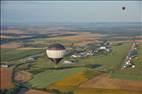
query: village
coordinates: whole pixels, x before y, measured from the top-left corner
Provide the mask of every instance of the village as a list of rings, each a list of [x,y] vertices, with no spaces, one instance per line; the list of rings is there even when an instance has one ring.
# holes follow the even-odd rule
[[[121,69],[125,69],[131,67],[131,68],[135,68],[135,64],[133,64],[132,59],[136,57],[138,53],[137,50],[137,43],[134,41],[129,51],[127,56],[126,57],[125,61],[121,68]]]
[[[106,55],[112,52],[112,43],[106,40],[104,41],[102,41],[98,43],[92,44],[88,44],[87,46],[83,47],[68,47],[67,50],[66,56],[70,58],[66,59],[64,59],[62,63],[65,64],[75,64],[77,63],[77,59],[80,58],[84,58],[90,56],[105,55]],[[136,42],[133,42],[133,43],[128,53],[128,54],[125,59],[123,65],[122,63],[121,69],[130,68],[128,67],[135,68],[135,64],[133,64],[132,59],[137,56],[137,46]],[[43,55],[42,54],[38,54],[36,55],[32,55],[28,57],[26,57],[22,59],[20,59],[20,62],[24,62],[26,65],[26,62],[29,66],[29,68],[32,64],[33,63],[39,58]],[[4,62],[0,64],[0,67],[6,68],[11,67],[16,65],[14,64],[7,64],[7,62]]]
[[[72,48],[68,51],[67,55],[71,56],[70,57],[70,59],[68,60],[64,60],[64,62],[62,63],[67,64],[72,64],[76,63],[76,59],[78,58],[82,58],[90,56],[102,55],[106,55],[112,52],[112,49],[111,44],[113,44],[106,40],[104,41],[102,41],[98,43],[92,44],[88,44],[87,46],[83,47],[78,47]]]

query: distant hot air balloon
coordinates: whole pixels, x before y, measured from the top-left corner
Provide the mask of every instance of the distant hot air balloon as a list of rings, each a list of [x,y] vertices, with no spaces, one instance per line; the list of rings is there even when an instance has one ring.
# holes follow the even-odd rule
[[[127,8],[123,6],[122,9],[123,10],[125,10]]]
[[[60,44],[52,44],[50,45],[49,45],[46,51],[46,53],[49,59],[55,63],[56,64],[57,64],[62,60],[64,56],[66,51],[64,46]]]
[[[124,5],[122,6],[122,10],[126,10],[125,2],[126,4],[125,0],[123,0]]]

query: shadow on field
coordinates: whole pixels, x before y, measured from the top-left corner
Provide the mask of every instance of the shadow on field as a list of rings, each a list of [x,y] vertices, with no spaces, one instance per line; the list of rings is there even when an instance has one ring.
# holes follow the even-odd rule
[[[89,64],[85,65],[85,67],[93,69],[93,68],[97,68],[103,66],[100,64]]]
[[[65,67],[57,67],[47,68],[47,70],[59,70],[70,69],[75,68],[82,67],[84,66],[67,66]]]

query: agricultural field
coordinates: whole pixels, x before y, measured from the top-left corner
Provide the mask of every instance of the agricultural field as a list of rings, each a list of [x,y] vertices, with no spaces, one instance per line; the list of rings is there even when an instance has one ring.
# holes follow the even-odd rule
[[[80,84],[89,79],[88,76],[84,75],[84,70],[89,69],[93,70],[92,74],[90,74],[90,76],[94,77],[93,76],[98,70],[100,71],[103,69],[101,68],[100,69],[94,68],[88,67],[92,65],[90,64],[99,65],[105,69],[105,72],[113,72],[111,71],[119,68],[121,63],[125,58],[128,52],[128,50],[130,47],[131,43],[123,43],[122,45],[118,46],[113,46],[113,52],[107,55],[92,56],[84,58],[82,58],[78,59],[78,64],[74,65],[70,65],[70,66],[74,67],[70,69],[70,71],[77,70],[77,72],[73,73],[74,75],[69,76],[71,74],[67,75],[67,76],[61,75],[63,71],[61,70],[49,70],[52,69],[54,66],[54,64],[50,61],[48,59],[46,56],[46,55],[43,57],[38,59],[33,65],[31,71],[37,71],[33,77],[34,77],[30,82],[33,88],[37,88],[44,89],[42,88],[51,89],[58,89],[62,91],[67,91],[71,90],[75,87],[76,87]],[[62,62],[58,65],[59,68],[64,66],[68,68],[69,64],[68,66],[63,65]],[[65,81],[73,82],[65,85],[61,83],[64,83],[65,82],[63,81],[67,82]],[[54,75],[58,75],[56,74],[60,75],[59,77],[55,79],[54,76]],[[64,69],[62,70],[67,71],[63,74],[67,73],[68,74],[68,69]],[[50,77],[48,76],[49,74],[50,76]],[[44,76],[44,78],[41,77]],[[75,82],[77,81],[78,83]],[[50,73],[51,71],[51,75]],[[89,72],[87,73],[89,74]],[[53,75],[53,79],[52,77]],[[120,51],[121,50],[123,51]],[[47,80],[48,79],[50,80]]]
[[[1,53],[0,60],[0,94],[142,94],[142,18],[142,10],[139,8],[142,8],[142,0],[137,0],[134,2],[128,2],[134,0],[121,0],[118,2],[115,0],[110,1],[108,0],[91,0],[83,2],[76,2],[72,0],[69,2],[62,1],[58,2],[58,1],[53,2],[49,0],[41,2],[35,1],[34,0],[29,2],[27,1],[20,2],[7,0],[2,0],[1,7],[1,16],[0,53]]]
[[[62,80],[66,77],[74,74],[80,71],[82,71],[86,69],[84,68],[74,68],[70,69],[58,70],[47,70],[43,72],[37,74],[33,76],[33,79],[28,83],[31,84],[33,88],[41,89],[46,88],[47,88],[49,84],[53,83],[59,80]]]
[[[86,83],[81,84],[79,88],[77,88],[74,92],[74,94],[88,94],[89,91],[89,94],[95,94],[93,93],[98,94],[141,94],[142,83],[141,80],[142,80],[141,71],[140,71],[142,67],[141,64],[142,60],[138,57],[141,57],[141,49],[142,51],[141,47],[142,47],[140,43],[138,50],[138,52],[139,52],[137,57],[136,58],[135,57],[133,62],[136,64],[136,68],[135,69],[129,68],[131,69],[121,70],[118,68],[114,68],[116,69],[106,74],[103,74],[99,76],[95,77],[94,78],[90,80],[85,82]]]
[[[68,32],[69,36],[67,35],[56,36],[47,38],[36,38],[31,41],[26,42],[22,42],[23,46],[14,47],[10,47],[7,45],[5,45],[9,47],[3,47],[1,50],[2,54],[1,55],[1,61],[2,63],[11,64],[15,64],[17,65],[23,63],[26,58],[36,55],[40,55],[41,56],[31,62],[26,63],[24,64],[16,70],[16,74],[18,75],[14,78],[19,82],[26,82],[27,88],[31,88],[27,93],[37,92],[41,92],[46,93],[44,92],[59,93],[88,94],[88,92],[93,94],[113,94],[115,91],[115,94],[119,93],[124,94],[140,94],[139,88],[141,88],[140,82],[136,82],[142,80],[141,72],[140,70],[142,67],[140,61],[141,63],[141,55],[142,51],[141,44],[139,45],[137,58],[134,58],[133,61],[136,65],[136,68],[132,70],[132,69],[121,70],[120,68],[126,57],[130,48],[131,48],[132,42],[127,40],[123,41],[119,41],[111,40],[109,41],[112,42],[111,48],[112,46],[112,52],[111,52],[104,54],[97,54],[93,56],[82,57],[74,59],[76,60],[75,64],[64,64],[64,60],[68,60],[73,59],[69,55],[65,56],[63,60],[57,65],[56,65],[51,61],[48,58],[45,52],[45,51],[49,44],[54,43],[61,43],[65,45],[67,49],[73,47],[72,51],[73,50],[77,47],[82,47],[85,45],[99,42],[102,37],[107,37],[106,35],[88,33],[85,32],[81,33],[73,32],[75,33]],[[123,85],[119,84],[121,83],[126,83]],[[19,44],[18,41],[16,44],[20,45]],[[133,91],[130,93],[131,89]],[[103,81],[107,81],[106,83]],[[72,35],[69,34],[74,34]],[[116,44],[121,44],[119,45]],[[104,76],[101,75],[106,75]],[[131,80],[129,81],[126,80]],[[15,46],[15,42],[14,45]]]
[[[0,77],[2,77],[0,80],[1,85],[0,83],[0,89],[10,89],[14,87],[14,84],[12,82],[12,78],[11,80],[12,74],[11,76],[12,70],[11,69],[5,68],[0,68]]]
[[[78,88],[80,89],[75,90],[74,94],[89,94],[87,93],[92,94],[141,94],[141,91],[137,91],[127,90],[113,89],[101,89],[87,88]]]
[[[138,54],[132,61],[136,66],[137,67],[133,69],[129,68],[124,70],[116,70],[111,73],[112,77],[122,79],[136,80],[140,80],[141,82],[142,78],[142,71],[140,71],[142,67],[142,63],[141,65],[142,61],[142,57],[141,59],[142,55],[142,44],[140,43],[138,47]]]
[[[86,57],[82,58],[76,58],[77,62],[76,63],[71,65],[65,64],[62,62],[65,60],[71,59],[71,57],[69,56],[65,56],[64,60],[61,61],[55,68],[55,64],[48,59],[44,49],[31,48],[22,48],[12,49],[5,48],[1,49],[2,53],[1,58],[1,62],[7,62],[10,64],[19,64],[21,59],[34,55],[42,54],[41,58],[37,58],[34,62],[30,64],[30,68],[26,68],[28,64],[23,65],[19,70],[21,70],[25,68],[27,69],[22,72],[31,72],[30,77],[25,77],[25,78],[19,73],[21,76],[17,77],[19,81],[21,77],[24,79],[28,79],[27,83],[29,87],[35,90],[43,90],[48,92],[49,91],[54,92],[51,90],[57,90],[58,92],[67,93],[71,92],[75,94],[87,94],[88,90],[89,90],[90,94],[96,92],[96,94],[107,94],[104,92],[108,92],[108,94],[114,93],[112,92],[125,94],[129,93],[130,94],[133,94],[132,92],[130,93],[130,90],[119,90],[123,86],[120,86],[119,83],[128,83],[122,80],[134,80],[134,82],[129,81],[131,87],[127,88],[131,88],[135,85],[132,83],[136,83],[135,80],[141,80],[141,71],[139,71],[141,68],[141,63],[140,65],[141,59],[141,47],[140,45],[138,51],[139,49],[138,57],[133,60],[136,64],[136,68],[132,70],[130,69],[124,71],[120,70],[120,67],[122,63],[127,55],[132,43],[127,41],[121,43],[123,44],[119,45],[115,45],[115,42],[113,41],[114,42],[112,46],[112,52],[106,54],[91,56]],[[100,75],[104,75],[102,74],[107,74],[108,76],[101,77],[99,82],[97,83],[93,82],[89,83],[88,81],[95,79]],[[110,83],[113,86],[106,86],[107,83],[102,86],[101,85],[102,83],[104,80]],[[141,92],[139,91],[134,91],[134,94],[139,94]],[[101,87],[103,87],[103,88],[97,89],[98,87],[94,84],[96,84]],[[51,40],[45,40],[48,41],[48,42],[53,39],[49,39]],[[87,87],[86,83],[87,83],[89,87]],[[90,86],[91,83],[95,83],[91,85]],[[108,88],[104,88],[105,87],[110,87]],[[67,45],[66,41],[65,44]],[[62,40],[59,41],[62,42]],[[54,38],[53,41],[54,43]],[[31,79],[30,81],[28,80]],[[81,92],[84,91],[83,93]]]
[[[103,67],[108,70],[112,70],[116,69],[120,66],[121,62],[123,62],[128,52],[128,50],[130,47],[131,43],[127,42],[129,43],[123,43],[122,45],[118,46],[112,46],[112,52],[108,54],[104,55],[92,56],[84,58],[81,58],[80,61],[81,63],[86,64],[97,64]]]
[[[79,85],[85,82],[91,78],[100,74],[102,73],[100,72],[96,72],[98,71],[94,72],[94,70],[86,69],[86,70],[78,72],[78,73],[71,75],[67,77],[62,80],[57,81],[53,83],[48,86],[48,89],[56,89],[61,91],[62,92],[67,92],[72,91],[77,88],[79,87]]]
[[[14,61],[25,58],[26,57],[33,55],[38,54],[44,51],[45,50],[37,49],[33,49],[27,50],[29,49],[25,50],[20,49],[16,49],[8,48],[10,49],[6,48],[2,48],[1,51],[2,55],[1,53],[1,62],[5,62]]]

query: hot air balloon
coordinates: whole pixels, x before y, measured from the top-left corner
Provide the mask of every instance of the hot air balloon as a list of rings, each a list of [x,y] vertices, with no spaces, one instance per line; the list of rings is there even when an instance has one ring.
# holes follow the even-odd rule
[[[63,58],[65,54],[66,51],[64,46],[61,44],[52,44],[50,45],[49,45],[46,51],[46,53],[49,59],[57,65]]]
[[[127,8],[123,6],[122,9],[123,10],[125,10]]]
[[[126,4],[125,6],[126,1],[124,0],[123,1],[124,5],[122,6],[122,10],[126,10]]]

